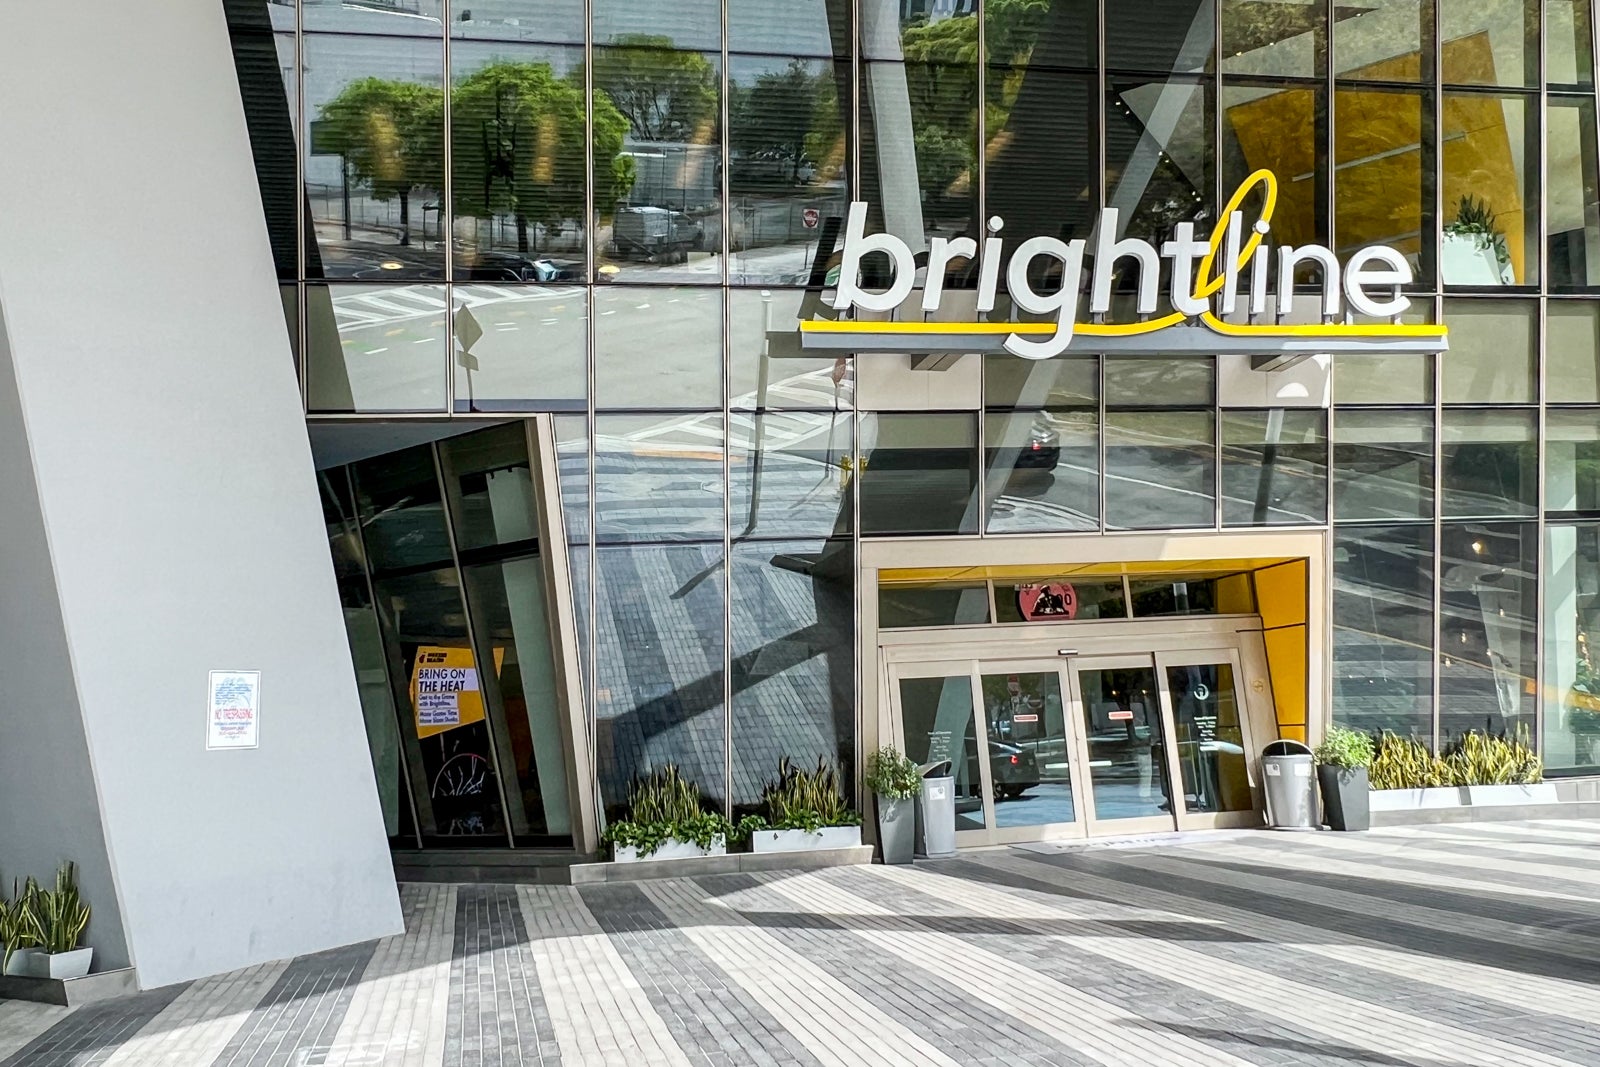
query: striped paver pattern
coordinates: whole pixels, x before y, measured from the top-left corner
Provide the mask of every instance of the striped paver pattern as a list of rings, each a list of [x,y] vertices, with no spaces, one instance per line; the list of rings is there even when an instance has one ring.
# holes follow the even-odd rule
[[[503,1067],[881,1067],[1164,1065],[1381,1065],[1385,1067],[1600,1067],[1600,823],[1550,821],[1387,829],[1362,835],[1227,833],[1093,847],[1028,846],[983,850],[918,865],[713,876],[586,887],[402,885],[407,934],[75,1010],[0,1001],[0,1067]]]

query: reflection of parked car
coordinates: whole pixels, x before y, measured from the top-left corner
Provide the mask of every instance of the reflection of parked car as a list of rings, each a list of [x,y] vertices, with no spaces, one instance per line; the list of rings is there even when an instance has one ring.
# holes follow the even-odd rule
[[[1035,753],[1030,749],[991,738],[988,743],[993,792],[996,800],[1019,797],[1028,789],[1041,784]],[[969,780],[975,790],[980,779],[975,753],[969,761]]]
[[[551,259],[506,252],[483,251],[460,263],[455,272],[456,280],[474,282],[571,282],[578,283],[583,280],[584,267],[580,261]]]
[[[618,255],[669,263],[680,263],[686,260],[689,249],[700,249],[704,241],[703,227],[699,222],[682,212],[654,206],[618,207],[613,218],[612,247]]]
[[[1041,413],[1032,423],[1027,441],[1019,451],[1013,466],[1017,469],[1054,470],[1059,463],[1061,452],[1059,434]]]

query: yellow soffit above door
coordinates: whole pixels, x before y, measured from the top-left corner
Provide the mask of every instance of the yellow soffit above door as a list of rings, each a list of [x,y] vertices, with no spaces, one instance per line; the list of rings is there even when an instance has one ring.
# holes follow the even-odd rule
[[[1173,574],[1227,574],[1261,569],[1283,563],[1298,561],[1301,557],[1255,557],[1250,558],[1099,562],[1055,565],[1005,565],[884,569],[879,572],[879,584],[979,581],[987,579],[1014,581],[1051,578],[1080,577],[1159,576]]]

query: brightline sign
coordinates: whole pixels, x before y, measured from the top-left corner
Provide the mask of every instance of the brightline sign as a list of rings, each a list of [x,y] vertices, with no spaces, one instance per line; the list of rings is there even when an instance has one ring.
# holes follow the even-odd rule
[[[1088,302],[1089,314],[1100,317],[1110,311],[1113,266],[1121,259],[1134,260],[1140,272],[1135,312],[1143,316],[1155,313],[1162,257],[1171,260],[1171,314],[1134,323],[1075,322],[1075,311],[1082,288],[1085,241],[1040,236],[1027,239],[1012,252],[1006,268],[1007,289],[1020,311],[1053,317],[1053,321],[995,322],[808,320],[800,324],[803,348],[844,351],[960,352],[1005,351],[1022,358],[1043,359],[1062,354],[1077,335],[1092,338],[1094,351],[1277,355],[1296,352],[1438,352],[1447,349],[1446,327],[1397,323],[1355,324],[1336,321],[1305,325],[1252,321],[1269,313],[1270,223],[1277,199],[1277,180],[1270,171],[1258,170],[1234,192],[1208,241],[1195,238],[1193,223],[1181,223],[1160,250],[1138,238],[1116,239],[1118,209],[1101,210]],[[1292,279],[1300,262],[1317,263],[1323,279],[1321,295],[1300,294],[1298,300],[1318,299],[1321,318],[1337,320],[1349,309],[1372,318],[1397,318],[1411,305],[1400,289],[1414,280],[1409,264],[1397,250],[1380,244],[1361,248],[1342,264],[1328,247],[1312,244],[1277,248],[1276,316],[1291,315],[1297,302]],[[893,234],[865,234],[866,203],[854,201],[849,209],[834,310],[893,313],[912,296],[916,267],[911,248]],[[981,258],[974,238],[932,238],[920,310],[931,315],[940,309],[945,272],[953,259],[980,259],[976,311],[981,315],[994,310],[1002,261],[1001,218],[991,219]],[[886,253],[894,265],[894,281],[882,292],[860,286],[861,258],[873,252]],[[1037,293],[1029,282],[1030,266],[1040,256],[1058,261],[1063,285],[1055,292]],[[1264,190],[1262,216],[1247,228],[1240,207],[1258,184]],[[1252,322],[1229,322],[1243,304]],[[1248,273],[1247,291],[1241,295],[1239,281]]]

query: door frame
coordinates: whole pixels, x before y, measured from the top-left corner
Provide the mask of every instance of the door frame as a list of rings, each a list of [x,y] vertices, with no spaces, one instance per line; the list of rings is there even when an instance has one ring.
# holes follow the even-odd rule
[[[991,780],[985,789],[987,843],[1000,844],[1048,839],[1083,838],[1091,833],[1081,770],[1086,766],[1081,731],[1074,728],[1073,710],[1076,705],[1070,685],[1068,665],[1058,658],[1028,658],[979,658],[972,660],[971,675],[975,699],[983,717],[980,725],[986,732],[988,725],[987,704],[983,701],[982,679],[985,675],[1022,673],[1039,674],[1055,673],[1062,706],[1070,789],[1072,795],[1074,818],[1071,822],[1056,822],[1004,827],[996,825],[994,814],[995,801],[992,783],[992,766],[988,771]],[[988,768],[989,755],[986,745],[981,754],[981,762]],[[900,709],[896,693],[896,713]]]
[[[1178,828],[1182,830],[1237,828],[1259,826],[1262,821],[1259,813],[1264,802],[1254,770],[1254,754],[1263,742],[1257,738],[1247,704],[1240,646],[1220,644],[1216,647],[1154,652],[1158,683],[1163,707],[1163,714],[1172,744],[1176,744],[1176,703],[1172,698],[1166,667],[1173,666],[1227,664],[1232,668],[1234,697],[1238,711],[1248,784],[1251,798],[1251,809],[1244,811],[1194,813],[1183,810],[1178,812]],[[1174,796],[1183,796],[1181,773],[1174,767]]]
[[[1085,808],[1087,831],[1092,836],[1112,836],[1134,834],[1172,832],[1179,828],[1177,820],[1178,798],[1183,796],[1173,757],[1173,722],[1159,667],[1152,652],[1141,650],[1114,654],[1065,657],[1064,669],[1071,679],[1074,717],[1083,771],[1083,789],[1087,801]],[[1079,672],[1095,670],[1136,669],[1149,669],[1155,682],[1157,716],[1161,724],[1163,753],[1162,772],[1166,780],[1166,794],[1173,809],[1166,814],[1113,819],[1100,816],[1093,805],[1092,763],[1084,714],[1086,707]]]

